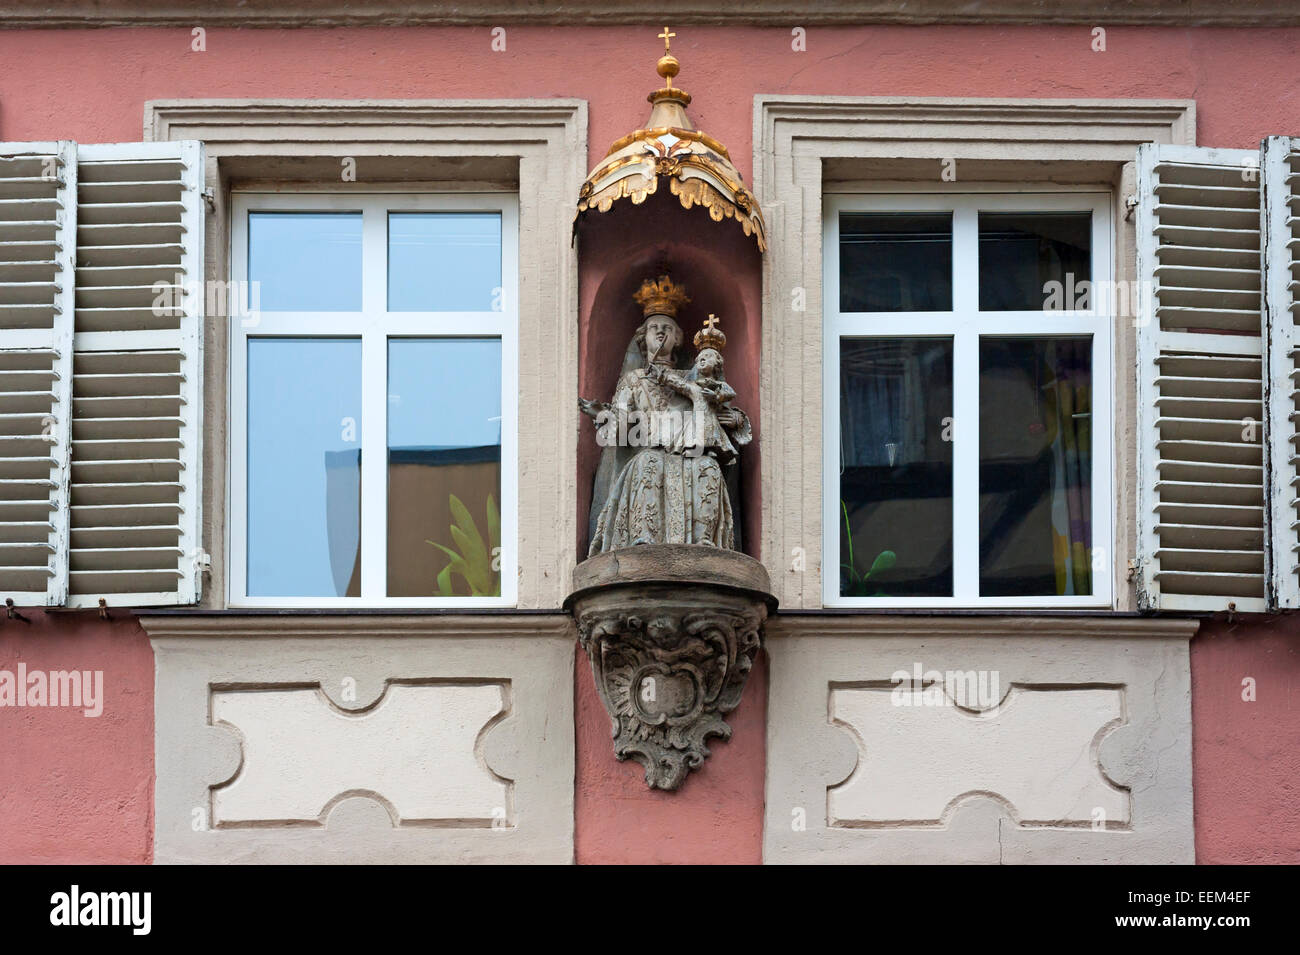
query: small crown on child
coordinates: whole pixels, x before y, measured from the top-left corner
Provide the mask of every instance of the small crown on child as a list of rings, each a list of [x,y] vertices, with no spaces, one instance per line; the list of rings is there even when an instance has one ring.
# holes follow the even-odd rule
[[[693,340],[698,351],[711,348],[720,352],[726,346],[726,336],[720,329],[716,327],[719,320],[714,314],[710,313],[709,317],[705,321],[700,331],[696,333]]]

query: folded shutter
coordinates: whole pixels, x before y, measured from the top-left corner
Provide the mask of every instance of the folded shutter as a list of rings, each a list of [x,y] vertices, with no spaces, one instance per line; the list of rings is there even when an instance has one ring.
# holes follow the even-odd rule
[[[1300,539],[1297,534],[1300,475],[1297,468],[1297,397],[1300,378],[1300,329],[1297,325],[1297,284],[1300,280],[1300,200],[1297,190],[1300,180],[1300,140],[1278,136],[1263,141],[1261,166],[1265,322],[1266,388],[1265,456],[1270,482],[1267,504],[1270,532],[1269,609],[1300,607]]]
[[[1139,148],[1138,275],[1142,283],[1138,318],[1139,474],[1138,506],[1139,602],[1143,609],[1260,611],[1265,607],[1265,543],[1258,154],[1253,151],[1145,144]]]
[[[68,582],[67,562],[70,394],[72,359],[73,258],[76,226],[76,144],[69,142],[0,143],[0,600],[11,599],[18,605],[60,605],[66,597]]]
[[[83,145],[80,150],[73,390],[70,581],[70,606],[94,606],[104,597],[109,605],[138,606],[194,603],[198,600],[201,404],[200,400],[203,299],[203,165],[201,144],[194,142]]]

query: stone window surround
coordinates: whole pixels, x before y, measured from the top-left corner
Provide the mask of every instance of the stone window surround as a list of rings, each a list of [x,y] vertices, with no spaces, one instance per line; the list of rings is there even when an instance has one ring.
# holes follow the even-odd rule
[[[205,144],[205,183],[211,198],[207,220],[205,277],[210,281],[229,281],[231,167],[243,178],[278,179],[289,164],[321,171],[345,157],[356,158],[360,181],[350,187],[364,191],[366,160],[426,171],[418,178],[472,188],[517,166],[520,217],[519,440],[519,609],[558,608],[565,594],[575,559],[577,496],[572,470],[577,457],[577,430],[572,425],[577,393],[577,254],[568,241],[574,199],[587,171],[587,104],[579,99],[446,100],[368,100],[193,99],[148,101],[144,118],[146,141],[199,140]],[[213,560],[200,605],[215,610],[226,607],[228,336],[224,320],[208,320],[204,328],[202,545]],[[406,177],[396,175],[385,184],[389,188]],[[316,185],[331,183],[324,172]]]
[[[1018,174],[1033,169],[1033,178],[1065,184],[1096,184],[1102,175],[1114,190],[1116,231],[1114,279],[1122,283],[1136,279],[1134,227],[1124,201],[1136,192],[1136,147],[1148,141],[1195,145],[1195,103],[1191,100],[1119,99],[1016,99],[757,95],[754,99],[754,183],[768,221],[770,251],[764,260],[760,395],[765,444],[760,473],[763,489],[761,554],[782,607],[791,611],[822,608],[822,295],[823,198],[827,163],[834,163],[836,182],[874,178],[854,170],[933,162],[937,182],[941,159],[956,159],[960,186],[963,160]],[[1135,554],[1136,471],[1135,378],[1122,372],[1135,366],[1136,342],[1132,322],[1119,322],[1114,339],[1115,394],[1113,608],[1124,612],[1137,609],[1127,566]],[[790,310],[794,288],[805,289],[803,313]],[[779,361],[789,355],[803,355],[800,362]]]

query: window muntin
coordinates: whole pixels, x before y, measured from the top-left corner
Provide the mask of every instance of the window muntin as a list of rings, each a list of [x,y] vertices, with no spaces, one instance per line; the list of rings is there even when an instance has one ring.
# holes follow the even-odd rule
[[[1112,254],[1108,195],[1078,192],[933,194],[828,196],[825,241],[826,324],[823,599],[828,606],[1109,606],[1111,597],[1110,428],[1095,430],[1093,421],[1110,422]],[[951,276],[938,287],[952,289],[949,307],[899,310],[886,294],[873,296],[879,310],[847,310],[845,304],[872,300],[858,292],[842,294],[846,283],[869,287],[881,271],[912,273],[893,287],[913,286],[922,266],[897,258],[887,241],[876,261],[861,252],[864,233],[927,234],[923,249],[943,248],[946,239],[933,226],[950,220]],[[924,341],[950,355],[950,366],[913,361],[909,372],[899,354],[924,355]],[[950,446],[951,492],[946,493],[934,433]],[[943,298],[922,290],[912,300],[947,306]],[[1026,295],[1029,277],[1044,284],[1036,299]],[[852,274],[856,258],[870,282]],[[857,446],[875,439],[880,448],[863,450]],[[950,553],[951,581],[941,570]],[[854,560],[847,561],[851,534]]]
[[[245,313],[231,318],[231,406],[228,544],[231,606],[326,607],[512,606],[517,590],[517,199],[510,194],[350,195],[238,193],[233,201],[232,276]],[[258,231],[272,215],[308,223],[307,235],[323,232],[318,225],[360,220],[359,298],[335,309],[338,299],[281,288],[271,302],[311,302],[316,309],[256,309],[265,288],[247,284],[252,276],[269,274],[275,262],[294,280],[311,281],[312,265],[294,259],[292,237],[280,221],[277,254],[259,261]],[[356,384],[315,350],[330,344],[348,343],[356,354]],[[464,557],[475,587],[461,573],[439,574],[454,559],[435,542]],[[262,465],[277,458],[294,460],[298,484]],[[293,509],[266,524],[265,515],[277,506]],[[274,373],[278,354],[287,361],[280,381]],[[267,564],[305,564],[302,570],[275,569]],[[297,460],[290,452],[299,446],[311,461]],[[302,256],[313,255],[317,245],[307,241]],[[476,535],[484,541],[483,555],[474,546]],[[450,501],[454,493],[468,515]]]

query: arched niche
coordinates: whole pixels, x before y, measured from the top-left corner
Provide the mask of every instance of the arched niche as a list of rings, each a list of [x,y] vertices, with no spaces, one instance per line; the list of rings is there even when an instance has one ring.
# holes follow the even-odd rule
[[[759,456],[762,452],[762,424],[759,414],[759,359],[761,339],[761,258],[755,241],[729,218],[716,223],[702,206],[686,210],[661,181],[660,189],[640,204],[620,200],[606,213],[591,211],[584,215],[579,233],[579,395],[607,401],[616,386],[626,347],[644,315],[632,297],[643,281],[666,272],[685,286],[691,300],[677,316],[686,338],[685,354],[692,359],[696,351],[691,340],[709,313],[717,315],[728,342],[724,352],[727,380],[737,392],[736,404],[750,416],[755,440],[741,452],[740,501],[732,501],[744,553],[758,559],[761,504]],[[592,422],[574,409],[580,430],[576,477],[578,484],[578,561],[586,559],[592,486],[600,452]]]

